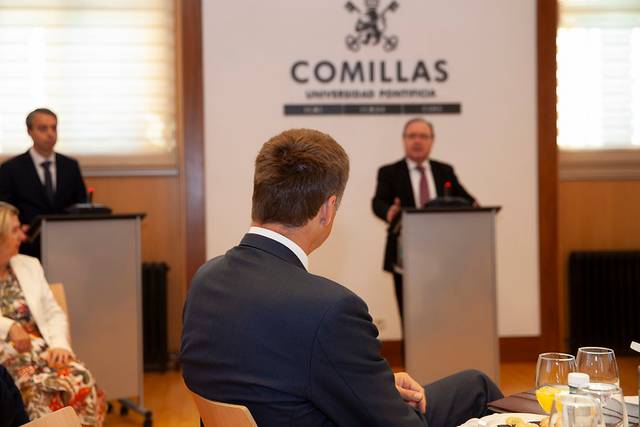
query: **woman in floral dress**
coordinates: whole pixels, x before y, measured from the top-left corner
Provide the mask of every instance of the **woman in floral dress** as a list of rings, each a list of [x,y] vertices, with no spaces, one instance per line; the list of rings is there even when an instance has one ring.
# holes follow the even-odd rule
[[[76,360],[69,344],[67,319],[63,311],[55,301],[38,259],[18,254],[19,247],[24,238],[15,207],[0,201],[0,362],[10,373],[20,391],[30,419],[35,419],[66,406],[71,406],[79,416],[82,424],[88,426],[102,426],[105,410],[104,394],[98,389],[92,376],[85,366]]]

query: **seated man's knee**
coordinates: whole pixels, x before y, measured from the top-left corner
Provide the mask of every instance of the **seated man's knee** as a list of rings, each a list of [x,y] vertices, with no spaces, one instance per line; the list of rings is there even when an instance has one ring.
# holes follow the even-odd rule
[[[462,371],[456,374],[461,376],[461,380],[471,384],[475,384],[485,391],[487,397],[489,401],[498,399],[503,397],[502,393],[498,387],[490,377],[483,372],[475,369],[471,369]]]
[[[486,382],[491,380],[488,376],[481,371],[474,369],[464,370],[459,372],[455,375],[460,377],[465,380],[470,381],[481,381]]]

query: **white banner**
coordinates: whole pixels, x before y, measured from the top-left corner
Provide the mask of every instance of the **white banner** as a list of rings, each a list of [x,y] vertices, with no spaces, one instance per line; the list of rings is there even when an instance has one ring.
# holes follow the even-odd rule
[[[336,1],[316,0],[232,1],[204,0],[203,23],[204,32],[207,241],[208,258],[219,255],[238,242],[249,226],[254,159],[262,143],[284,129],[299,127],[314,128],[331,134],[349,153],[352,170],[331,238],[310,257],[310,270],[349,287],[366,301],[384,340],[401,338],[391,275],[381,272],[386,226],[370,211],[378,167],[403,158],[401,137],[403,122],[418,115],[434,122],[436,137],[432,158],[453,164],[461,181],[482,205],[501,205],[497,230],[498,319],[500,336],[539,335],[539,301],[537,201],[535,30],[535,0],[366,0]]]

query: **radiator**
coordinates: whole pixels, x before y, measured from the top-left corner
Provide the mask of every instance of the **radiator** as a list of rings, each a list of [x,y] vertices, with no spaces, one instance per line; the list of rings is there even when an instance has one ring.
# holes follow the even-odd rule
[[[167,275],[169,268],[165,262],[153,263],[142,263],[143,333],[143,358],[145,371],[163,371],[167,370],[168,356],[167,331]]]
[[[574,354],[580,346],[599,346],[612,348],[618,355],[635,354],[628,348],[631,340],[640,340],[640,251],[612,251],[610,252],[574,252],[570,254],[569,263],[569,347]]]

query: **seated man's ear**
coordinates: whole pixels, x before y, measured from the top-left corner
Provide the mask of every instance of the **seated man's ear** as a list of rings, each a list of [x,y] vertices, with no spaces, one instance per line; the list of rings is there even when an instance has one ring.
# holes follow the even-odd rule
[[[334,215],[337,208],[337,197],[334,195],[330,195],[321,206],[320,211],[320,225],[324,225],[331,220]]]

